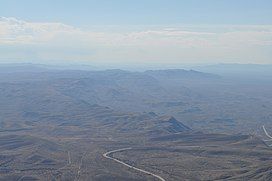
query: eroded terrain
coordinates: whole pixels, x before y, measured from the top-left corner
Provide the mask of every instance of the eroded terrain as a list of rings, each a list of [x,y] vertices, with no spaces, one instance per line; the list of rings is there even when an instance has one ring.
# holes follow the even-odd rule
[[[190,71],[164,72],[148,71],[144,73],[133,73],[117,70],[101,72],[73,71],[58,71],[38,73],[29,72],[12,74],[2,73],[0,85],[0,180],[126,180],[159,180],[153,175],[157,175],[166,180],[256,180],[272,180],[271,169],[272,151],[269,146],[271,142],[263,141],[269,139],[262,128],[263,124],[269,133],[270,129],[271,114],[270,109],[271,101],[270,86],[264,86],[263,90],[257,89],[253,92],[250,88],[251,84],[243,85],[233,84],[214,75]],[[102,154],[119,149],[126,149],[111,153],[108,158]],[[235,85],[237,90],[230,89]],[[130,166],[119,163],[115,159]],[[131,167],[142,169],[140,171]]]

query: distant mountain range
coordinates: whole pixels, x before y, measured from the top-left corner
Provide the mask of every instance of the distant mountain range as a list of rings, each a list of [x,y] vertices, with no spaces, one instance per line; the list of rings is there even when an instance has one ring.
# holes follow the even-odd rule
[[[255,79],[253,78],[264,79],[271,79],[272,77],[272,64],[224,64],[218,64],[214,65],[202,66],[197,66],[193,67],[195,70],[207,72],[220,75],[223,76],[240,78]]]

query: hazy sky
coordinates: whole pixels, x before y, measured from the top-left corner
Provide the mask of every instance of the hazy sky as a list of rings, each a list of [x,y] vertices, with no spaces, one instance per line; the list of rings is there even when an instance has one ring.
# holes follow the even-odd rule
[[[226,63],[272,63],[272,0],[266,0],[42,0],[0,0],[0,62],[4,63],[17,62],[50,63],[58,63],[65,62],[69,63],[112,64],[118,63],[125,64],[153,64]]]

